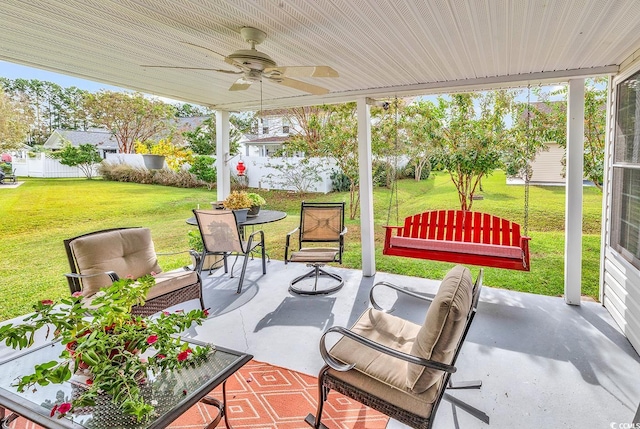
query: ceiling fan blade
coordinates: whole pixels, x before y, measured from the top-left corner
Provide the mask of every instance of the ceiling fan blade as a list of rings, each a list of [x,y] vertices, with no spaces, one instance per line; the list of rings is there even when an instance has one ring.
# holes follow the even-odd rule
[[[279,67],[271,67],[265,68],[264,72],[268,74],[271,72],[275,72],[287,77],[305,77],[334,78],[339,77],[338,72],[329,66],[281,66]]]
[[[141,67],[146,68],[159,68],[174,69],[195,70],[199,70],[212,71],[230,74],[242,74],[242,71],[233,71],[220,69],[208,68],[195,67],[173,66],[150,65],[141,65]]]
[[[229,91],[234,91],[245,90],[249,88],[253,82],[244,78],[245,77],[242,77],[237,80],[234,83],[229,89]]]
[[[182,43],[203,51],[206,54],[214,54],[217,58],[224,60],[225,56],[209,48],[195,44],[188,42],[181,41],[180,43]]]
[[[326,94],[330,91],[325,88],[300,81],[284,77],[280,77],[276,79],[272,79],[272,81],[288,87],[296,89],[316,95],[321,95]]]

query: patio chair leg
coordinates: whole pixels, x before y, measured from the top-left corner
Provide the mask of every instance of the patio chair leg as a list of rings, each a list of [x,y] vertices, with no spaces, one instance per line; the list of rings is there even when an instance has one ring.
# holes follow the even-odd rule
[[[327,370],[326,366],[321,369],[318,379],[318,403],[317,407],[316,416],[314,417],[312,413],[309,413],[305,420],[306,423],[315,429],[329,429],[325,425],[321,423],[321,420],[324,402],[326,401],[328,397],[329,389],[323,386],[323,381],[324,374]]]
[[[266,263],[265,258],[266,254],[265,243],[263,242],[261,246],[262,254],[262,262],[263,274],[266,274]]]
[[[446,393],[441,398],[460,408],[486,424],[489,424],[489,416],[485,413],[477,408],[474,407]]]
[[[453,390],[460,389],[480,389],[482,385],[482,381],[478,380],[475,380],[471,381],[462,381],[455,383],[449,382],[447,389],[455,389]]]
[[[307,266],[312,266],[314,269],[294,279],[290,284],[289,291],[301,295],[311,295],[328,294],[336,291],[342,288],[344,283],[343,279],[337,275],[326,271],[320,268],[321,265],[310,264]],[[326,276],[338,281],[337,285],[329,287],[325,289],[318,289],[318,280],[320,276]],[[313,288],[309,290],[301,289],[295,286],[299,282],[308,278],[314,278],[314,284]]]
[[[248,261],[248,255],[245,255],[244,258],[242,269],[241,273],[237,290],[237,294],[241,293],[243,281],[245,276],[246,269]],[[235,266],[235,261],[234,264]]]

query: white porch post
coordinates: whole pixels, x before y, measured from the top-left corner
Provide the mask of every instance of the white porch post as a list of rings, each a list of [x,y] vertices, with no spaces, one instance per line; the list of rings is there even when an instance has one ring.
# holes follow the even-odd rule
[[[373,203],[372,164],[371,134],[370,117],[370,108],[366,101],[365,97],[357,99],[358,141],[359,172],[360,211],[362,262],[362,267],[363,275],[367,277],[373,276],[376,272],[375,263],[374,230]]]
[[[217,181],[217,200],[220,201],[224,200],[230,192],[230,169],[227,161],[230,156],[230,150],[229,137],[230,131],[229,112],[217,110],[216,113],[216,159]]]
[[[565,268],[564,273],[565,285],[564,290],[566,304],[580,305],[581,295],[582,253],[583,177],[584,127],[584,106],[585,96],[584,79],[573,79],[569,81],[567,112],[567,130],[566,181],[565,232]]]

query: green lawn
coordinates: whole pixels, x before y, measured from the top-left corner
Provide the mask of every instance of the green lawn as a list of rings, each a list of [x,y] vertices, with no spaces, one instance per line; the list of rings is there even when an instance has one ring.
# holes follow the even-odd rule
[[[157,252],[164,252],[187,249],[187,231],[194,228],[184,223],[198,203],[203,208],[216,198],[214,192],[201,189],[182,189],[159,186],[77,179],[32,179],[17,188],[0,190],[0,235],[2,239],[0,265],[0,321],[28,312],[35,300],[59,298],[69,293],[63,274],[69,270],[62,243],[63,239],[94,230],[124,226],[145,226],[151,228]],[[486,268],[484,283],[491,286],[549,295],[563,294],[564,210],[564,187],[531,187],[530,222],[532,269],[529,273]],[[427,210],[457,208],[457,195],[446,173],[438,173],[425,182],[405,180],[399,182],[398,204],[391,204],[391,224],[395,224],[396,206],[401,219],[405,216]],[[377,188],[374,195],[374,209],[376,228],[377,270],[431,278],[441,278],[452,264],[382,256],[383,225],[387,224],[390,194],[389,189]],[[584,219],[583,294],[598,298],[601,196],[596,188],[585,188]],[[523,186],[506,186],[504,174],[498,172],[483,181],[483,200],[474,202],[473,210],[484,211],[522,223],[523,213]],[[264,226],[268,251],[273,259],[283,259],[285,234],[297,226],[301,197],[287,192],[261,191],[268,203],[267,208],[286,211],[289,215],[285,220]],[[344,267],[360,268],[359,222],[347,220],[348,231]],[[189,263],[188,256],[173,256],[160,259],[163,268],[170,269]],[[348,193],[320,195],[306,195],[308,201],[348,201]]]

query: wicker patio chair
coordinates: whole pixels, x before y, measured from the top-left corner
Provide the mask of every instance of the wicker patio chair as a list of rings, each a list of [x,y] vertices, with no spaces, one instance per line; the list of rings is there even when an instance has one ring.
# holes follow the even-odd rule
[[[133,306],[132,313],[136,315],[147,316],[177,304],[198,298],[201,308],[204,308],[200,276],[195,270],[182,269],[164,272],[159,265],[150,230],[146,228],[133,227],[135,228],[119,228],[97,231],[64,240],[64,244],[71,270],[66,276],[72,293],[79,291],[88,299],[102,288],[123,277],[130,276],[136,278],[155,272],[156,285],[149,290],[144,306]]]
[[[431,428],[438,406],[443,398],[487,423],[490,418],[484,413],[444,392],[448,389],[463,388],[480,388],[481,381],[463,382],[456,386],[450,380],[450,375],[456,371],[455,363],[476,311],[482,283],[482,270],[473,286],[469,269],[459,265],[448,272],[433,300],[384,282],[375,284],[370,293],[372,308],[367,309],[350,330],[339,327],[330,328],[321,338],[320,351],[326,364],[319,373],[319,394],[316,418],[310,413],[305,420],[311,426],[318,429],[326,427],[321,423],[323,405],[332,389],[385,414],[413,428]],[[374,290],[379,286],[388,287],[415,298],[431,301],[423,327],[388,313],[394,309],[384,310],[374,300]],[[325,343],[325,337],[332,332],[341,334],[339,341],[328,352]]]
[[[289,290],[295,293],[310,295],[331,293],[338,290],[344,285],[344,281],[339,275],[326,271],[320,267],[332,262],[342,263],[342,256],[344,249],[344,239],[347,229],[344,225],[345,202],[310,203],[302,202],[299,227],[287,234],[285,248],[285,264],[292,262],[298,262],[305,263],[314,269],[298,277],[291,281]],[[308,278],[314,278],[313,288],[304,288],[297,284]],[[291,236],[298,231],[298,247],[297,251],[292,251]],[[318,280],[322,275],[336,281],[322,284],[318,288]],[[330,243],[335,245],[329,247]]]
[[[266,274],[266,254],[263,231],[259,230],[248,235],[245,241],[243,232],[237,222],[235,212],[228,210],[193,210],[201,234],[204,247],[197,270],[200,274],[202,270],[206,255],[218,255],[223,257],[223,261],[225,273],[229,273],[227,257],[234,254],[244,256],[243,264],[236,293],[241,293],[249,256],[259,247],[261,248],[262,268],[263,274]],[[236,261],[231,269],[231,278]]]

